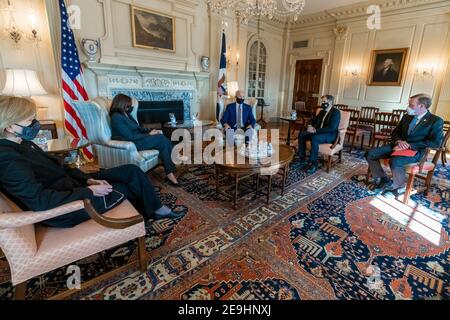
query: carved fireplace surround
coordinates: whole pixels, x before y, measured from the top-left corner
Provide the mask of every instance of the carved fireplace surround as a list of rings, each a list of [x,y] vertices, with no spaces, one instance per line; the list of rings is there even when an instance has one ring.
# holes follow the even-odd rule
[[[209,75],[204,73],[187,72],[148,68],[123,66],[94,63],[88,63],[86,66],[86,80],[90,88],[97,88],[97,96],[107,97],[111,99],[118,93],[122,93],[135,98],[140,101],[183,101],[184,111],[184,119],[191,119],[191,114],[200,110],[200,98],[201,88],[205,82],[208,83]]]

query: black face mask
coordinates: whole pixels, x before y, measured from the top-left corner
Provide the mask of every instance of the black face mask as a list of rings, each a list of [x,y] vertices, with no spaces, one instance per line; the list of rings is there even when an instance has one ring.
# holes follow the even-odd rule
[[[236,98],[236,102],[239,104],[243,104],[245,99],[243,98]]]
[[[329,107],[329,103],[327,102],[322,102],[321,106],[323,109],[327,109]]]
[[[39,121],[35,119],[34,119],[30,125],[28,126],[22,126],[18,124],[15,125],[22,127],[23,129],[21,134],[15,133],[17,137],[19,137],[24,140],[29,141],[35,139],[40,130],[41,125]]]
[[[131,106],[129,107],[125,110],[127,114],[131,114],[133,112],[134,108],[135,107]]]

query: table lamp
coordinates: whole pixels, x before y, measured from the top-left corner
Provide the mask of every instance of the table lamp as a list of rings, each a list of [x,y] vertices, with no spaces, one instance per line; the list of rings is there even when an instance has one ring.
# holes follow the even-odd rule
[[[6,69],[6,82],[2,92],[3,95],[7,95],[23,97],[28,97],[47,94],[46,90],[42,86],[37,75],[36,71],[27,69]]]

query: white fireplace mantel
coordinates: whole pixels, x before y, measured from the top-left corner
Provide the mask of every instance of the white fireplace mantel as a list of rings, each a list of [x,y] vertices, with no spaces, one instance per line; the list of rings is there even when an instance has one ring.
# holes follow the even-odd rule
[[[178,93],[184,95],[184,100],[188,99],[191,101],[185,102],[185,112],[188,117],[191,112],[198,112],[200,109],[200,102],[201,94],[209,83],[209,73],[203,72],[198,72],[178,71],[161,69],[125,66],[97,63],[85,63],[86,79],[89,88],[94,88],[94,96],[99,96],[111,98],[118,92],[129,93],[147,97],[154,97],[156,93]],[[186,98],[187,94],[190,98]]]
[[[209,73],[203,72],[197,72],[177,71],[161,69],[137,67],[133,67],[114,65],[95,63],[86,63],[85,68],[95,74],[97,79],[95,86],[98,92],[98,96],[110,97],[111,90],[121,88],[125,89],[174,90],[184,90],[195,91],[195,95],[198,95],[202,86],[209,81]]]

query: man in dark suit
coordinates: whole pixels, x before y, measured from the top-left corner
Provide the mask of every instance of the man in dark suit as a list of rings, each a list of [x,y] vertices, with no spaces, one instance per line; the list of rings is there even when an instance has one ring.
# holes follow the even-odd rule
[[[253,114],[252,109],[250,105],[244,103],[245,97],[244,92],[239,89],[236,93],[236,102],[231,104],[227,105],[226,109],[220,121],[223,126],[225,130],[232,129],[242,129],[246,130],[252,128],[254,128],[256,121]]]
[[[374,180],[373,189],[380,191],[384,189],[383,194],[392,194],[397,196],[405,192],[406,176],[404,165],[411,163],[418,162],[424,155],[426,148],[438,148],[442,142],[443,138],[443,127],[444,121],[439,117],[429,112],[428,108],[432,105],[432,100],[428,95],[422,94],[413,95],[409,100],[408,115],[404,116],[398,125],[393,131],[390,143],[378,148],[371,149],[365,154]],[[388,159],[393,176],[393,182],[388,178],[381,165],[379,159]],[[407,150],[409,149],[418,152],[413,156],[390,156],[396,150]]]
[[[383,68],[376,73],[373,79],[374,81],[379,82],[397,82],[398,80],[399,75],[397,71],[393,69],[393,67],[394,63],[392,59],[389,58],[384,61]]]
[[[322,109],[318,115],[313,118],[307,128],[307,131],[299,134],[298,141],[300,164],[302,168],[308,167],[307,172],[311,174],[317,171],[319,146],[320,144],[333,143],[337,137],[340,120],[340,111],[334,107],[334,97],[330,95],[325,95],[321,97],[321,105]],[[311,147],[309,159],[306,159],[305,155],[306,149],[306,142],[311,140]]]

